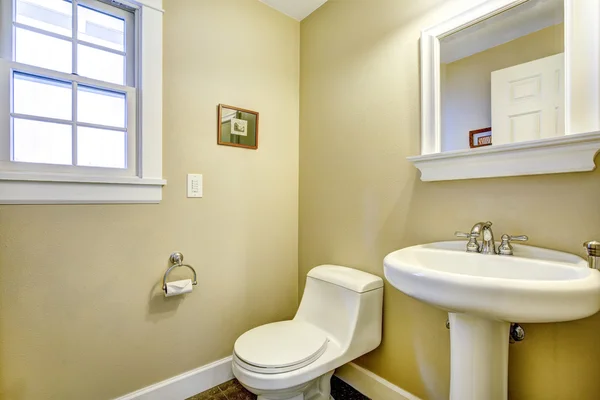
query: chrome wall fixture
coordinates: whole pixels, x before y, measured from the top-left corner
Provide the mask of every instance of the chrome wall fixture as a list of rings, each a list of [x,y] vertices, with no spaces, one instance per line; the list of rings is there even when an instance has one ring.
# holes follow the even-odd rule
[[[197,275],[195,269],[191,266],[183,263],[183,254],[179,252],[176,252],[171,254],[169,259],[172,266],[168,268],[163,277],[163,290],[167,293],[167,278],[172,270],[178,267],[186,267],[191,270],[193,274],[193,278],[192,285],[197,285]]]
[[[585,246],[588,256],[588,264],[589,268],[600,270],[600,242],[596,241],[589,241],[584,243],[584,248]]]

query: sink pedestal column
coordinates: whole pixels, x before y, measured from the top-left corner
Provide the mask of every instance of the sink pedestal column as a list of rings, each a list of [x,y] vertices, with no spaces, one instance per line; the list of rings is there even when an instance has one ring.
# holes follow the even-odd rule
[[[450,400],[507,400],[508,352],[510,323],[485,319],[465,314],[449,313],[451,346],[451,373]]]

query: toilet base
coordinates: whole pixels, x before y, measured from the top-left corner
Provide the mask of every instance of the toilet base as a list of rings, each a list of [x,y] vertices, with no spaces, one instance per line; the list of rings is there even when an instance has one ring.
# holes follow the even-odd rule
[[[245,386],[242,381],[241,383],[251,392],[258,395],[257,400],[334,400],[331,396],[331,378],[334,372],[333,370],[313,380],[301,385],[292,388],[277,390],[259,390]]]

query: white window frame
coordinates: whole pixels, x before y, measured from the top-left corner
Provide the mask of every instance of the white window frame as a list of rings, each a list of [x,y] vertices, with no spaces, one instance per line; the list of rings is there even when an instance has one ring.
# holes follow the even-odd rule
[[[6,151],[10,151],[10,111],[12,70],[54,78],[75,81],[82,84],[111,89],[126,94],[128,112],[136,117],[128,119],[127,128],[128,134],[127,169],[120,169],[7,162],[0,162],[0,204],[157,203],[162,199],[162,186],[167,183],[162,178],[162,15],[162,0],[121,0],[117,2],[134,9],[135,41],[133,59],[126,61],[135,65],[133,74],[127,73],[126,87],[79,76],[52,71],[28,65],[12,62],[13,0],[0,0],[0,36],[0,97],[0,153],[4,152],[0,159],[6,159]],[[83,5],[90,0],[78,0]]]

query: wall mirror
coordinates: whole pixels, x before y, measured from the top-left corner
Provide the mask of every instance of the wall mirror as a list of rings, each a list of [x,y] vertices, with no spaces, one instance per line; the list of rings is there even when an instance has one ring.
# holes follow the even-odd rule
[[[489,145],[512,143],[564,135],[564,0],[531,0],[506,11],[446,36],[440,38],[441,132],[441,152],[459,150]],[[470,135],[468,133],[491,128],[487,136]]]
[[[600,28],[600,2],[583,0],[486,0],[433,27],[424,30],[421,37],[422,99],[421,155],[408,158],[421,172],[421,179],[427,181],[463,179],[583,171],[595,169],[594,158],[600,147]]]
[[[241,108],[220,104],[218,107],[218,144],[223,145],[253,149],[258,149],[258,131],[259,113]]]

